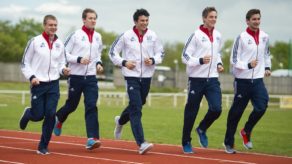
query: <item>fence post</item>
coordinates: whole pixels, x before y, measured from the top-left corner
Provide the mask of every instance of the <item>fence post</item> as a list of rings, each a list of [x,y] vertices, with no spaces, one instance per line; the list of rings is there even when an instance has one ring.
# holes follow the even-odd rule
[[[151,92],[149,95],[148,102],[148,106],[151,107],[152,96]]]
[[[174,94],[173,97],[174,101],[173,102],[174,107],[177,107],[177,94]]]

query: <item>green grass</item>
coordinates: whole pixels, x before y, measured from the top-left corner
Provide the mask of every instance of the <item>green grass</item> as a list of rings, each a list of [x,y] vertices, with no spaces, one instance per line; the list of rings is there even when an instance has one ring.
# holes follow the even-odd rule
[[[180,145],[181,141],[184,106],[184,103],[179,103],[177,108],[172,107],[172,99],[168,98],[152,98],[152,108],[147,105],[143,109],[143,115],[142,119],[143,123],[145,137],[148,141],[156,143],[163,143]],[[292,122],[292,110],[285,110],[274,107],[269,109],[264,116],[253,130],[252,139],[255,148],[250,152],[256,152],[281,155],[292,156],[292,132],[291,128]],[[21,95],[13,94],[0,94],[0,129],[6,129],[19,130],[18,123],[19,118],[22,113],[25,106],[29,106],[29,97],[27,94],[26,98],[25,105],[21,105]],[[101,97],[101,105],[99,105],[99,114],[100,132],[101,138],[113,139],[114,120],[114,116],[119,115],[123,109],[122,101],[115,101],[110,102],[110,98]],[[70,115],[63,127],[63,135],[86,136],[85,128],[83,99],[81,100],[78,109]],[[220,117],[209,129],[207,133],[209,140],[209,148],[222,148],[222,144],[226,128],[226,121],[228,110],[224,109]],[[0,90],[5,89],[18,89],[22,90],[28,88],[28,84],[16,83],[9,85],[0,83]],[[124,127],[122,138],[126,140],[134,140],[129,123]],[[27,131],[41,132],[41,122],[30,122],[26,130]],[[198,114],[194,127],[196,127],[205,114],[207,106],[206,107],[205,101]],[[242,128],[249,115],[251,107],[249,106],[245,112],[238,126],[238,130]],[[238,131],[235,135],[236,145],[236,149],[240,151],[247,151],[243,148]],[[199,146],[195,132],[193,130],[192,137],[194,146]],[[62,95],[58,106],[63,105],[66,97],[65,95]],[[116,98],[116,100],[120,100],[120,98]]]

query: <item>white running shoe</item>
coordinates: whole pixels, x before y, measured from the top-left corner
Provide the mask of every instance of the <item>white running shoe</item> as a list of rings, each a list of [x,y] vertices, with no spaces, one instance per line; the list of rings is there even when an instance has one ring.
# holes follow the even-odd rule
[[[144,154],[153,148],[153,144],[152,143],[144,142],[140,145],[139,152],[139,154],[142,155]]]
[[[118,121],[119,121],[120,117],[121,116],[116,116],[114,120],[116,125],[114,131],[114,138],[117,140],[121,139],[121,137],[122,129],[123,125],[120,125]]]

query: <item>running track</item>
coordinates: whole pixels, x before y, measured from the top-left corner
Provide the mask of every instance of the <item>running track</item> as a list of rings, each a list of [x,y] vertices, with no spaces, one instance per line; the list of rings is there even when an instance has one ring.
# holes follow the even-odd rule
[[[45,156],[36,154],[36,150],[40,135],[39,133],[33,133],[20,131],[2,130],[0,132],[0,163],[17,164],[35,164],[39,163],[46,164],[58,164],[60,163],[81,164],[85,163],[90,164],[102,163],[107,164],[123,163],[138,164],[144,163],[151,164],[149,163],[186,164],[192,163],[199,164],[217,164],[221,163],[240,164],[292,164],[292,157],[288,157],[253,153],[244,153],[240,152],[236,154],[226,154],[223,150],[215,149],[207,149],[195,148],[196,154],[188,155],[183,154],[180,146],[174,145],[169,145],[155,144],[153,149],[145,155],[138,155],[135,142],[127,141],[118,141],[106,139],[101,139],[102,145],[100,148],[90,151],[86,150],[84,143],[86,138],[67,136],[61,136],[59,137],[53,136],[49,148],[51,154]]]

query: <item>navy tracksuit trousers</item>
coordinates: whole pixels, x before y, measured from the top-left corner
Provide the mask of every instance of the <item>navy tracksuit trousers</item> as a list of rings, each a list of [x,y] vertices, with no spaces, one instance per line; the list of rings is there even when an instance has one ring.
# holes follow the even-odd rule
[[[182,145],[185,145],[189,142],[191,142],[191,133],[200,105],[200,104],[204,94],[206,98],[207,99],[209,108],[204,118],[200,123],[198,127],[200,129],[203,131],[206,131],[216,119],[220,116],[221,112],[221,105],[222,103],[221,98],[222,96],[220,87],[220,83],[217,78],[193,78],[189,77],[189,84],[188,97],[187,102],[185,106],[184,117],[183,133],[182,138]]]
[[[56,114],[56,115],[61,123],[65,122],[69,114],[75,111],[79,103],[81,96],[82,92],[84,96],[85,112],[86,129],[88,138],[95,138],[99,139],[99,132],[98,113],[96,103],[97,103],[98,95],[98,86],[96,76],[85,76],[71,75],[68,79],[68,85],[69,83],[68,92],[68,97],[64,106],[59,109]]]
[[[126,124],[129,120],[130,121],[133,134],[137,144],[138,145],[140,146],[145,140],[144,141],[144,136],[142,124],[141,120],[142,114],[141,109],[142,111],[142,106],[145,104],[147,96],[149,92],[151,82],[151,78],[143,78],[129,77],[125,77],[128,96],[129,96],[129,103],[122,113],[119,120],[119,124],[122,125]]]
[[[244,111],[250,99],[254,108],[249,117],[247,122],[245,124],[244,131],[247,133],[251,133],[252,130],[256,124],[264,114],[267,108],[268,100],[269,102],[269,97],[262,78],[258,79],[235,79],[234,82],[234,91],[235,89],[233,103],[230,110],[228,114],[227,123],[227,128],[224,141],[225,145],[234,146],[234,135],[237,129],[237,126]]]
[[[55,114],[58,102],[60,96],[59,89],[59,80],[53,80],[55,81],[47,82],[42,82],[41,81],[39,85],[33,86],[31,88],[31,107],[29,111],[25,116],[31,121],[40,121],[44,119],[42,127],[42,133],[38,148],[38,149],[42,149],[47,148],[50,141],[55,122]]]

